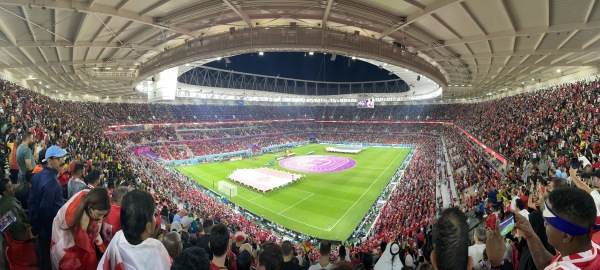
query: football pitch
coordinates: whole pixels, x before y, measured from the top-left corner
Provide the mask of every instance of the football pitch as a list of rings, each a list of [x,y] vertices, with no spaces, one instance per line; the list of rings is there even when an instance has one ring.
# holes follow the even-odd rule
[[[401,148],[368,148],[357,154],[330,153],[325,151],[326,145],[312,144],[291,149],[298,156],[303,156],[314,150],[314,155],[321,155],[347,157],[356,161],[356,166],[339,172],[323,173],[307,173],[301,172],[305,177],[284,187],[263,193],[242,186],[226,178],[230,173],[239,168],[247,169],[264,167],[267,163],[275,161],[275,155],[285,155],[282,153],[261,155],[255,161],[253,158],[230,162],[201,164],[188,166],[179,166],[175,168],[214,192],[225,195],[218,190],[218,182],[224,180],[237,186],[237,195],[230,200],[259,216],[285,227],[317,238],[343,241],[349,237],[385,187],[390,179],[409,153],[411,149]],[[277,163],[269,168],[297,173],[282,167]]]

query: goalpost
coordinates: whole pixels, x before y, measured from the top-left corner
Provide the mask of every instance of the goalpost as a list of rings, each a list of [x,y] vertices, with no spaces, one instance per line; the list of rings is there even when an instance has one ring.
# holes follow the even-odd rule
[[[231,199],[233,196],[237,196],[237,186],[234,185],[225,181],[219,181],[218,184],[218,190],[229,196]]]

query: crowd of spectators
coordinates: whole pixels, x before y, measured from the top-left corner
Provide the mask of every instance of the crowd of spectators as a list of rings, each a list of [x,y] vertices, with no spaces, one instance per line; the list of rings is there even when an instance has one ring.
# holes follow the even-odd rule
[[[176,105],[120,104],[109,104],[109,110],[99,103],[82,103],[81,111],[94,113],[98,118],[121,123],[174,122],[200,121],[189,117],[200,117],[208,121],[222,121],[306,118],[321,120],[444,120],[454,122],[480,139],[489,147],[493,148],[513,162],[516,167],[520,167],[535,154],[538,158],[542,155],[559,156],[569,144],[585,142],[591,143],[596,129],[594,125],[598,111],[595,106],[599,90],[598,82],[594,79],[556,85],[538,91],[476,104],[436,104],[377,106],[373,109],[359,109],[353,106],[240,106],[208,105]],[[203,136],[196,137],[192,134],[189,138],[198,138]],[[549,150],[544,152],[546,146],[550,146]]]
[[[243,138],[238,138],[232,137],[199,142],[192,142],[187,144],[195,156],[204,156],[218,154],[250,150],[251,151],[257,151],[264,147],[306,141],[306,136],[289,134],[291,135],[272,135],[265,137]]]
[[[158,128],[148,131],[103,136],[102,126],[114,123],[155,123],[204,120],[208,121],[305,118],[363,120],[450,120],[462,127],[505,156],[512,162],[503,179],[468,142],[453,128],[430,125],[383,125],[280,123],[257,126],[244,125],[230,129],[200,132],[199,136],[211,140],[185,145],[177,144],[154,148],[161,156],[179,159],[189,157],[187,146],[195,156],[247,150],[251,146],[261,147],[306,140],[308,134],[315,135],[320,141],[365,143],[408,144],[416,146],[411,162],[404,172],[403,179],[392,192],[387,204],[379,212],[380,217],[362,243],[349,247],[352,253],[375,250],[381,242],[397,241],[410,244],[406,254],[421,254],[424,236],[434,222],[437,206],[435,197],[437,149],[441,138],[430,134],[442,134],[446,140],[459,191],[474,186],[474,198],[469,205],[489,203],[493,205],[492,211],[511,207],[507,200],[501,201],[499,197],[520,198],[532,212],[546,208],[542,200],[547,197],[557,216],[571,211],[553,203],[563,200],[557,196],[588,199],[575,191],[553,196],[550,189],[564,184],[559,181],[542,181],[535,177],[563,177],[555,169],[570,166],[572,157],[585,156],[589,163],[585,170],[592,170],[600,152],[597,105],[600,87],[596,79],[563,84],[534,92],[477,104],[379,106],[371,110],[360,110],[350,106],[331,107],[287,106],[232,106],[93,103],[54,100],[6,81],[0,83],[2,118],[2,134],[5,141],[21,141],[29,143],[27,132],[32,133],[32,157],[25,162],[52,162],[52,169],[68,178],[71,170],[68,165],[84,164],[87,174],[96,171],[103,173],[99,183],[111,189],[121,184],[147,191],[159,204],[157,222],[165,212],[167,217],[181,211],[180,204],[184,204],[191,217],[226,224],[231,231],[240,231],[256,242],[269,242],[279,237],[232,209],[184,175],[166,168],[162,164],[139,157],[121,147],[128,142],[139,144],[163,140],[181,140],[175,128]],[[99,234],[96,225],[108,211],[108,206],[78,210],[79,200],[88,204],[87,191],[82,191],[63,207],[62,194],[58,197],[52,211],[43,213],[50,216],[59,214],[69,228],[86,228],[92,244]],[[11,181],[18,186],[14,196],[24,209],[26,204],[16,192],[29,192],[29,208],[38,209],[36,195],[44,196],[43,189],[38,190],[35,185],[46,168],[33,177],[34,188],[29,191],[32,166],[28,166],[24,177],[13,175]],[[125,240],[134,245],[148,240],[148,232],[134,228],[135,223],[123,227]],[[37,212],[30,212],[30,217],[20,217],[19,223],[31,223],[33,230],[29,236],[26,229],[13,237],[30,241],[39,231]],[[55,266],[61,264],[64,253],[55,250],[50,254],[49,243],[41,245],[40,265],[49,266],[51,255]],[[517,228],[523,232],[522,238],[535,243],[535,235],[518,214]],[[580,188],[591,182],[595,174],[579,183],[577,173],[571,172],[570,179]],[[50,150],[52,145],[59,146],[71,153],[71,158],[64,160],[59,150]],[[567,244],[554,243],[558,253],[570,250]],[[84,219],[81,227],[73,224],[70,215]],[[4,196],[10,197],[10,187],[6,183],[0,190]],[[145,219],[153,227],[161,227],[149,214]],[[128,198],[122,208],[136,207]],[[582,226],[589,226],[588,221],[570,220]],[[22,158],[17,156],[18,168],[23,167]],[[282,133],[276,136],[240,137]],[[103,261],[113,264],[112,257]],[[50,240],[39,237],[37,242]],[[455,214],[444,211],[443,216]],[[192,130],[191,138],[198,136]],[[334,259],[340,253],[332,252]]]
[[[159,157],[166,160],[183,160],[193,158],[193,156],[188,152],[189,150],[188,146],[184,144],[167,144],[169,145],[151,146],[151,150]]]
[[[413,155],[410,163],[404,172],[403,176],[380,213],[380,217],[373,227],[373,232],[359,248],[363,251],[372,251],[382,242],[388,242],[392,241],[407,242],[410,238],[415,239],[419,233],[424,233],[425,228],[433,222],[437,206],[435,200],[436,176],[436,162],[435,149],[439,143],[440,138],[436,137],[417,135],[409,135],[407,136],[392,136],[389,141],[397,143],[408,143],[416,146],[417,150]]]

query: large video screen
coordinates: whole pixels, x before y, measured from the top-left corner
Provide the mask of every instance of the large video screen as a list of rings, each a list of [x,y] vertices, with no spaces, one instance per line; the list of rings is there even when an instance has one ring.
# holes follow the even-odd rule
[[[374,108],[374,100],[371,98],[367,98],[369,99],[361,99],[357,101],[357,107],[360,108]]]

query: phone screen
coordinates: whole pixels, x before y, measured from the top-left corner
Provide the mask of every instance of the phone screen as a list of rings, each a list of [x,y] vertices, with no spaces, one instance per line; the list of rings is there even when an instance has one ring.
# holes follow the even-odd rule
[[[514,227],[514,215],[510,215],[510,216],[500,223],[500,232],[501,236],[505,236],[506,235],[512,231]]]
[[[10,225],[16,221],[16,218],[13,212],[11,211],[9,211],[0,217],[0,232],[4,232]]]
[[[164,230],[162,231],[166,230],[166,227],[168,218],[164,216],[161,216],[161,230]]]

